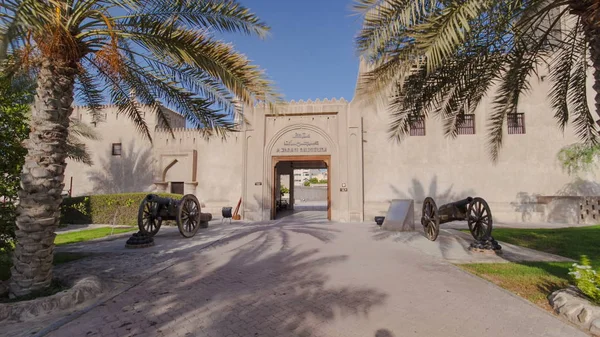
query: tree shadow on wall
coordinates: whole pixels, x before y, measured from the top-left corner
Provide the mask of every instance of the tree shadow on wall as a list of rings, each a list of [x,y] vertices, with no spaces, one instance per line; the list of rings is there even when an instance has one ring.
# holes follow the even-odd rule
[[[144,192],[152,190],[155,173],[155,162],[150,148],[135,149],[134,143],[131,141],[126,149],[124,147],[120,156],[113,156],[111,151],[108,151],[105,157],[100,160],[100,168],[92,171],[88,172],[88,177],[94,186],[94,194],[101,194],[125,193],[134,192]]]
[[[447,189],[443,190],[439,187],[438,179],[437,175],[434,176],[429,184],[427,192],[423,183],[423,182],[415,178],[412,179],[412,186],[405,192],[400,190],[394,185],[389,185],[394,195],[401,199],[413,199],[417,203],[421,204],[426,197],[432,197],[435,201],[438,207],[444,204],[466,198],[469,196],[475,196],[475,191],[472,189],[465,190],[461,192],[457,192],[453,191],[455,185],[450,185]]]
[[[389,186],[393,193],[395,199],[410,199],[414,200],[414,211],[415,219],[420,219],[422,210],[420,206],[426,197],[432,197],[438,207],[444,204],[460,200],[470,196],[475,197],[477,193],[472,189],[465,190],[461,192],[456,192],[452,189],[455,187],[451,185],[445,190],[440,189],[437,176],[434,176],[426,189],[423,183],[419,180],[415,178],[412,179],[412,186],[405,192],[400,190],[395,186],[391,184]],[[376,240],[383,240],[396,235],[396,233],[375,228],[373,238]],[[415,226],[421,226],[419,221],[415,221]]]
[[[524,222],[529,222],[532,218],[533,214],[541,211],[541,205],[537,201],[540,194],[532,194],[525,192],[519,192],[516,197],[516,201],[510,203],[513,207],[515,211],[521,213],[521,220]]]
[[[516,201],[511,203],[515,211],[520,212],[522,221],[526,222],[532,220],[533,214],[539,213],[543,216],[543,221],[564,223],[569,222],[577,222],[577,218],[579,210],[579,204],[576,199],[558,198],[549,202],[545,207],[537,201],[540,194],[524,192],[519,192],[516,197]],[[577,178],[564,186],[554,194],[554,196],[569,197],[600,196],[600,184],[593,181]]]

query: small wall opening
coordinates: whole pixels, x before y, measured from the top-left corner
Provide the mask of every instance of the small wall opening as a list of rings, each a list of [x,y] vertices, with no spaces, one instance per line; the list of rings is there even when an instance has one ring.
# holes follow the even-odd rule
[[[183,195],[184,193],[184,182],[171,182],[170,185],[171,185],[170,192],[171,193],[175,194],[179,194]]]

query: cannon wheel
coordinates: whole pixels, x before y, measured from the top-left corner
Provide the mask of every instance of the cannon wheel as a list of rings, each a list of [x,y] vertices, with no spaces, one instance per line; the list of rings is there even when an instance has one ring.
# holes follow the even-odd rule
[[[439,233],[440,220],[437,206],[435,202],[431,197],[427,197],[423,203],[422,215],[421,222],[424,227],[424,231],[428,239],[432,241],[436,240]]]
[[[186,194],[180,201],[179,206],[178,204],[177,221],[178,229],[182,236],[189,238],[194,236],[200,227],[200,221],[201,211],[200,204],[198,200],[195,196],[191,194]]]
[[[158,215],[159,210],[157,209],[160,207],[157,202],[153,201],[148,201],[145,197],[139,207],[138,218],[138,227],[141,232],[146,234],[152,236],[156,235],[161,227],[162,221]]]
[[[491,234],[493,224],[491,211],[486,201],[482,198],[476,197],[471,202],[468,209],[467,218],[469,229],[472,235],[476,240],[480,241],[489,238]]]

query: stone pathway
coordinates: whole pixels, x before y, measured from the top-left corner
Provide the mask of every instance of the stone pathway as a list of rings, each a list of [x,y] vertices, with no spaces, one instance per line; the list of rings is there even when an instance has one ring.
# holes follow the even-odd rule
[[[208,229],[200,229],[195,237],[188,239],[182,239],[176,227],[170,226],[162,227],[156,238],[156,246],[143,249],[125,249],[125,242],[131,233],[120,234],[91,241],[55,247],[56,252],[84,253],[88,256],[80,260],[55,266],[54,272],[56,277],[61,278],[79,279],[89,275],[99,276],[104,282],[107,288],[105,295],[94,302],[101,302],[106,301],[147,279],[151,276],[187,257],[186,253],[190,250],[199,251],[210,244],[245,228],[245,222],[236,221],[224,224],[219,221],[211,221]],[[78,310],[83,310],[95,303],[89,302],[73,310],[63,311],[31,321],[24,323],[1,323],[0,336],[33,336],[45,334],[45,330]],[[254,224],[254,228],[262,224]]]
[[[159,233],[156,247],[138,252],[125,251],[110,253],[98,247],[109,243],[100,243],[92,249],[98,256],[86,261],[65,266],[60,272],[88,271],[92,267],[105,277],[119,277],[127,286],[119,294],[79,316],[75,316],[47,336],[354,336],[399,337],[403,336],[444,337],[517,336],[582,337],[587,335],[550,314],[486,281],[462,271],[438,256],[424,253],[421,249],[398,241],[395,236],[377,236],[378,227],[365,224],[304,223],[291,221],[273,223],[236,225],[218,241],[199,238],[190,240],[177,239],[169,232]],[[430,242],[430,246],[440,248],[439,242]]]

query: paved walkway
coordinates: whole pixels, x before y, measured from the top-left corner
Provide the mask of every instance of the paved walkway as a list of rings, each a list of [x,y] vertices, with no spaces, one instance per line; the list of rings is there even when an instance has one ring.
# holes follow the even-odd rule
[[[100,253],[113,264],[93,264],[107,276],[123,275],[122,282],[128,283],[119,294],[49,333],[49,336],[342,336],[402,337],[406,336],[441,337],[519,336],[582,337],[587,335],[537,307],[479,278],[462,271],[438,256],[423,253],[421,248],[402,243],[397,236],[381,236],[376,226],[365,224],[302,223],[289,220],[274,223],[247,225],[235,224],[222,226],[239,226],[217,242],[203,241],[201,236],[194,241],[179,239],[166,230],[156,237],[157,243],[170,241],[184,245],[182,249],[174,249],[177,245],[165,245],[138,252]],[[439,242],[430,242],[431,247],[440,247]],[[87,269],[80,263],[77,269]],[[96,253],[104,251],[96,246]],[[94,245],[110,245],[106,242]]]

